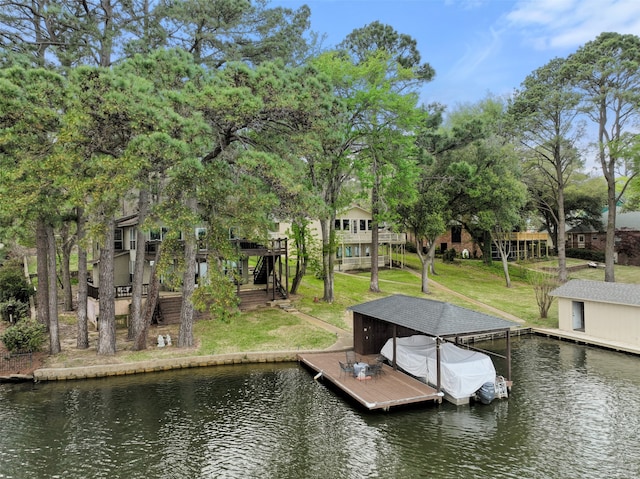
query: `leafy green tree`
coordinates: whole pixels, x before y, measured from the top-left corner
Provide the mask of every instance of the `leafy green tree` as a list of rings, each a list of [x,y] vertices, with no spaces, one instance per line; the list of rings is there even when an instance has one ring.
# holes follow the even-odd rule
[[[406,34],[400,34],[391,27],[376,21],[349,34],[339,46],[347,52],[356,64],[364,66],[368,69],[361,78],[358,92],[360,114],[355,127],[360,135],[356,148],[360,178],[364,187],[371,189],[372,225],[371,270],[370,291],[380,292],[378,278],[378,225],[394,220],[391,213],[395,211],[394,200],[410,202],[415,192],[415,183],[417,176],[414,134],[421,122],[424,110],[417,107],[417,87],[433,78],[435,72],[428,63],[422,64],[416,41]]]
[[[137,42],[142,48],[177,47],[192,54],[197,62],[213,69],[218,69],[229,62],[238,61],[253,65],[278,59],[290,63],[299,63],[306,57],[309,47],[304,34],[309,29],[310,9],[305,5],[296,10],[281,7],[269,8],[266,0],[243,1],[233,0],[188,0],[179,2],[167,0],[161,0],[153,12],[154,18],[158,19],[159,29],[154,42]]]
[[[453,186],[458,179],[458,171],[453,163],[457,152],[483,137],[484,133],[483,125],[476,116],[454,115],[448,124],[443,124],[444,107],[435,103],[427,107],[428,114],[417,134],[417,145],[422,153],[419,161],[420,177],[417,183],[417,194],[416,201],[409,204],[401,205],[400,214],[406,227],[413,234],[417,253],[421,261],[422,269],[422,293],[428,293],[428,274],[435,274],[434,264],[436,241],[439,236],[446,231],[448,225],[453,219],[453,209],[450,205],[456,201],[458,189]]]
[[[100,244],[99,287],[100,324],[98,347],[99,354],[115,354],[115,321],[113,269],[115,213],[121,200],[127,194],[148,158],[143,158],[137,149],[142,139],[155,133],[158,110],[153,108],[162,100],[154,96],[152,84],[138,77],[100,68],[83,67],[74,70],[71,79],[73,87],[73,102],[67,112],[66,119],[65,146],[86,162],[85,168],[91,175],[91,187],[83,191],[88,220],[87,226],[91,237],[98,239]]]
[[[576,150],[577,143],[584,135],[583,122],[578,121],[580,96],[573,88],[564,66],[565,60],[556,58],[535,71],[526,78],[510,106],[510,111],[514,118],[518,129],[520,142],[528,159],[526,169],[537,173],[530,176],[530,191],[539,211],[543,211],[553,218],[555,241],[558,257],[558,280],[565,283],[567,276],[565,246],[566,214],[565,209],[565,189],[573,172],[582,166],[582,162]]]
[[[65,204],[66,194],[56,181],[60,176],[57,165],[56,145],[61,123],[60,111],[64,111],[66,100],[66,80],[58,74],[42,69],[28,69],[17,67],[0,70],[0,88],[2,92],[0,103],[0,160],[2,164],[0,178],[0,203],[5,214],[24,226],[35,225],[39,283],[38,294],[38,319],[49,328],[51,354],[60,352],[58,332],[56,260],[56,252],[53,225],[59,217],[61,205]]]
[[[157,209],[162,208],[162,199],[152,193],[169,181],[168,172],[183,160],[191,158],[195,153],[190,151],[190,144],[199,142],[193,140],[193,136],[207,136],[208,132],[202,120],[192,115],[188,106],[189,96],[186,92],[187,84],[198,79],[203,73],[188,53],[178,50],[160,50],[147,55],[136,55],[114,69],[118,73],[133,75],[152,84],[147,100],[148,115],[154,118],[154,124],[143,134],[139,134],[129,143],[128,152],[139,159],[139,169],[130,186],[136,193],[138,221],[136,244],[144,246],[146,239],[145,233],[158,219]],[[138,254],[135,259],[132,286],[132,301],[130,310],[129,337],[134,341],[134,349],[145,349],[147,344],[148,320],[142,306],[144,262],[144,255]]]
[[[456,151],[453,162],[449,164],[449,172],[454,179],[450,184],[452,189],[450,196],[453,217],[464,224],[466,229],[474,234],[477,240],[483,247],[483,258],[489,262],[491,257],[491,243],[497,248],[501,258],[507,287],[511,285],[507,261],[509,253],[510,235],[513,231],[522,225],[526,206],[528,199],[525,186],[520,179],[519,162],[505,124],[505,104],[498,99],[488,98],[476,104],[466,107],[454,115],[461,118],[474,117],[480,121],[485,132],[482,139],[471,143],[464,148]]]
[[[639,117],[640,93],[640,37],[631,34],[603,33],[595,39],[585,44],[567,59],[566,68],[582,98],[582,108],[587,117],[598,127],[597,140],[597,156],[607,183],[608,191],[607,204],[608,210],[605,252],[605,281],[614,282],[615,221],[618,202],[629,184],[638,173],[638,162],[636,133],[635,129]],[[618,179],[625,177],[623,184],[618,184]]]

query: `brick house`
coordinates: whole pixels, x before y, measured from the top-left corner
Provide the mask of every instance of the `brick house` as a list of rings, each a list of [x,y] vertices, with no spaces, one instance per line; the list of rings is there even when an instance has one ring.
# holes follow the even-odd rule
[[[614,251],[614,261],[618,264],[625,265],[640,266],[640,211],[617,213],[616,218],[615,244]],[[567,233],[566,245],[567,249],[582,249],[604,253],[606,240],[606,211],[602,219],[602,227],[597,230],[589,226],[579,226],[569,229]]]

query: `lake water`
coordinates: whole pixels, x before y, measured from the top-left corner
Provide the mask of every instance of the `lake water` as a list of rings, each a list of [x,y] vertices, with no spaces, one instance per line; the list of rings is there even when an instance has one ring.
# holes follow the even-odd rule
[[[36,384],[0,385],[0,478],[189,478],[488,478],[640,478],[640,357],[532,336],[512,340],[513,391],[509,400],[497,400],[489,405],[454,406],[446,403],[380,412],[365,412],[298,365],[254,365],[207,368],[117,378]],[[482,345],[493,350],[503,349],[502,341]],[[505,370],[499,362],[495,363],[499,372]]]

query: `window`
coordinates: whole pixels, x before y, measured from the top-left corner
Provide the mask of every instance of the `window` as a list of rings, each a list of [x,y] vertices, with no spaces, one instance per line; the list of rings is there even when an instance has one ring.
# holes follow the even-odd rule
[[[150,241],[160,241],[162,236],[161,230],[151,230],[149,234]]]
[[[117,251],[122,251],[123,249],[123,230],[120,228],[116,228],[114,232],[114,249]]]
[[[350,227],[350,220],[348,219],[343,219],[342,222],[342,229],[345,231],[349,231]]]
[[[353,256],[356,257],[360,257],[360,246],[356,245],[354,245],[353,248]]]
[[[353,234],[357,234],[358,230],[358,224],[357,220],[353,220],[352,223],[352,232]]]
[[[352,247],[350,246],[346,246],[345,249],[345,257],[349,258],[352,257]]]
[[[341,220],[339,219],[335,219],[334,225],[334,229],[336,230],[340,230],[341,224]]]
[[[362,219],[360,220],[359,221],[359,229],[362,231],[366,231],[367,229],[367,227],[366,220]]]
[[[136,250],[137,230],[135,227],[129,230],[129,249],[132,250]]]
[[[370,248],[371,247],[367,246],[365,248],[365,256],[368,257],[370,256]]]
[[[372,229],[372,220],[367,220],[367,230],[371,231]]]
[[[196,237],[198,243],[198,247],[201,251],[202,250],[206,249],[206,228],[200,227],[195,229]]]
[[[462,229],[461,225],[456,225],[451,227],[451,237],[452,243],[461,243]]]
[[[337,258],[341,258],[342,256],[342,248],[343,247],[339,246],[336,251],[336,256]]]
[[[129,282],[132,283],[133,283],[134,279],[135,266],[135,262],[134,261],[130,261],[129,264]]]

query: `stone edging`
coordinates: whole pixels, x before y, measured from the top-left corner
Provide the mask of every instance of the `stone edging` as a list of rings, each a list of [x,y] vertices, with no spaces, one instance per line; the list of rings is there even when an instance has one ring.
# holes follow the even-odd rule
[[[81,367],[57,368],[44,368],[35,370],[33,376],[34,382],[45,381],[71,380],[119,376],[190,368],[240,364],[263,363],[296,362],[298,354],[317,352],[317,350],[297,350],[295,351],[263,352],[234,353],[221,355],[195,356],[159,359],[130,363],[112,364]]]

